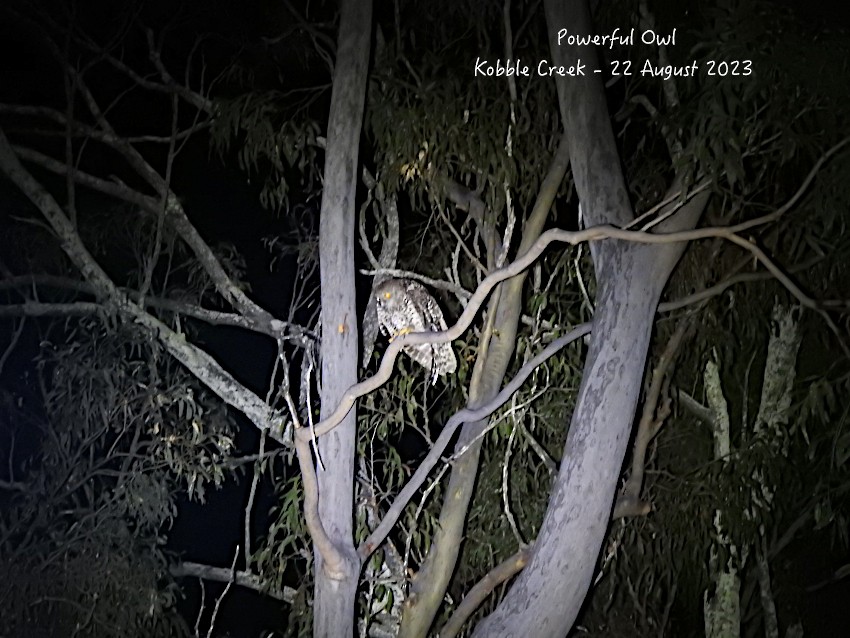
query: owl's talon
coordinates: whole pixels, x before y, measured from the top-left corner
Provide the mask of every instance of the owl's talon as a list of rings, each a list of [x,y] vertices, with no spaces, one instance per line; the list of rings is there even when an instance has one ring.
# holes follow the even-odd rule
[[[392,343],[395,338],[416,332],[412,327],[405,327],[400,330],[389,338],[389,342]]]

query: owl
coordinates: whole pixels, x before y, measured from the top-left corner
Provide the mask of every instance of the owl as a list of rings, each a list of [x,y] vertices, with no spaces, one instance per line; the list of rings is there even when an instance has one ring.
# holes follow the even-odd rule
[[[410,333],[426,331],[445,331],[447,327],[440,307],[424,286],[414,280],[397,278],[387,280],[376,287],[374,293],[376,300],[377,319],[382,331],[392,339],[398,336]],[[450,343],[407,345],[402,350],[416,362],[423,366],[430,372],[432,384],[436,383],[438,375],[452,374],[456,369],[457,365],[455,354]]]

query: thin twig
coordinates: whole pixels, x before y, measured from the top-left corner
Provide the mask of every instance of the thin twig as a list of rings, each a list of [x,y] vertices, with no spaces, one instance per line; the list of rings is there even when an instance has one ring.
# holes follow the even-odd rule
[[[381,544],[396,522],[409,501],[423,483],[434,466],[440,461],[443,452],[448,445],[460,424],[484,419],[509,400],[535,369],[567,345],[589,333],[591,329],[590,322],[575,327],[570,332],[555,340],[519,369],[515,376],[491,401],[476,409],[465,408],[455,413],[446,423],[431,449],[407,483],[402,489],[378,526],[358,547],[358,554],[365,559]]]
[[[531,265],[549,244],[559,242],[574,245],[582,242],[615,239],[637,243],[658,244],[684,242],[717,237],[725,239],[747,250],[804,306],[820,314],[839,339],[840,345],[849,359],[850,353],[837,327],[817,301],[806,294],[754,243],[735,234],[740,225],[728,227],[711,227],[678,232],[657,234],[641,231],[628,231],[609,225],[600,225],[585,230],[575,231],[552,229],[541,234],[528,251],[507,266],[488,275],[481,283],[469,301],[466,308],[455,324],[446,331],[411,333],[395,339],[387,348],[378,371],[372,376],[354,385],[344,394],[335,410],[315,426],[317,436],[322,436],[340,423],[358,398],[372,392],[388,381],[393,372],[395,360],[403,346],[425,344],[446,343],[460,337],[470,325],[485,299],[497,284],[521,273]]]
[[[208,627],[207,638],[212,638],[213,632],[222,601],[228,593],[236,579],[236,571],[235,567],[239,553],[239,549],[237,546],[230,570],[230,576],[224,589],[217,599],[213,611],[210,622]]]

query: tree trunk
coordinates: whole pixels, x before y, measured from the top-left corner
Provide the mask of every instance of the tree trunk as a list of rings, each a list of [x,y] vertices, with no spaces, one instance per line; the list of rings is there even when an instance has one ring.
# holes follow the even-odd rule
[[[399,638],[414,638],[426,635],[440,607],[454,571],[461,544],[470,501],[474,490],[480,462],[481,435],[490,420],[486,419],[465,424],[454,447],[456,451],[470,447],[452,466],[451,475],[431,547],[411,586],[405,606]],[[525,273],[505,282],[496,289],[488,311],[496,313],[492,331],[482,336],[482,346],[479,351],[487,352],[476,361],[469,392],[468,408],[480,407],[492,399],[500,390],[516,344],[516,331],[522,308],[522,289],[526,277]],[[523,228],[523,235],[518,251],[520,255],[526,252],[540,235],[568,166],[568,148],[565,137],[553,158],[532,212]],[[490,338],[484,348],[483,340]]]
[[[590,350],[559,473],[554,486],[548,509],[529,564],[521,574],[498,609],[477,628],[475,636],[499,636],[524,635],[561,637],[566,635],[573,623],[589,588],[597,558],[609,520],[617,482],[628,442],[640,388],[657,303],[668,274],[657,266],[653,247],[617,244],[604,247],[606,269],[616,271],[600,281]]]
[[[685,247],[681,244],[643,246],[608,240],[592,246],[598,291],[591,344],[561,464],[544,521],[530,561],[495,612],[479,624],[474,636],[511,636],[564,637],[571,628],[588,591],[610,517],[612,504],[634,417],[658,301],[669,276]],[[557,78],[562,115],[570,140],[570,155],[576,186],[587,225],[628,223],[634,217],[621,171],[600,77],[590,72],[585,78]],[[571,33],[584,34],[594,33],[585,0],[565,2],[546,1],[546,14],[554,64],[570,66],[580,59],[588,69],[600,68],[593,47],[561,47],[554,40],[559,28],[568,27]],[[707,201],[707,194],[691,199],[663,230],[679,230],[695,224]]]
[[[343,0],[329,119],[324,176],[324,189],[320,214],[320,247],[322,364],[321,377],[321,417],[325,418],[334,410],[347,388],[357,382],[358,332],[356,305],[354,248],[355,200],[359,142],[363,116],[370,46],[372,5],[370,1]],[[345,560],[341,570],[329,571],[318,551],[314,549],[315,559],[314,636],[340,638],[353,635],[355,601],[360,565],[353,543],[353,514],[354,460],[356,445],[356,413],[353,407],[341,424],[317,442],[325,470],[317,465],[319,492],[319,514],[324,529]]]

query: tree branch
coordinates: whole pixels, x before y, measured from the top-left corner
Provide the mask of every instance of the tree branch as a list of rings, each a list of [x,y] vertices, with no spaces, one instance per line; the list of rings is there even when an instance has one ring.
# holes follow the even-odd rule
[[[454,293],[458,298],[469,299],[473,294],[461,286],[452,282],[433,278],[411,271],[392,268],[380,268],[372,270],[360,270],[361,274],[376,276],[379,275],[417,280],[433,288],[445,290]]]
[[[439,634],[440,638],[452,638],[459,633],[463,625],[479,606],[493,591],[497,587],[507,581],[524,568],[532,551],[531,547],[529,546],[521,549],[491,570],[469,590],[450,618],[440,630]]]
[[[277,600],[291,604],[295,599],[297,591],[291,588],[287,587],[280,591],[267,587],[262,578],[258,575],[248,571],[240,570],[234,571],[228,567],[215,567],[193,562],[182,562],[170,567],[169,571],[174,578],[187,577],[196,577],[202,579],[225,583],[232,582],[243,587],[271,597]]]
[[[65,114],[51,108],[8,105],[0,105],[0,111],[23,116],[35,116],[49,119],[71,131],[79,132],[109,146],[121,155],[135,172],[159,194],[159,200],[139,194],[131,196],[131,200],[154,214],[159,214],[164,210],[168,221],[194,253],[224,299],[241,313],[257,320],[269,323],[273,320],[272,315],[251,301],[226,272],[209,247],[188,219],[181,204],[168,183],[127,140],[117,134],[101,110],[80,74],[71,69],[81,96],[98,124],[97,128],[75,121],[70,123]],[[114,191],[107,181],[84,174],[80,182],[126,200],[127,191]],[[51,170],[58,170],[57,166],[47,158],[32,151],[29,156]],[[151,55],[164,77],[173,82],[158,59],[158,55],[152,47]],[[73,177],[77,180],[77,170],[67,167]],[[149,33],[149,45],[153,45]]]
[[[656,233],[624,230],[610,225],[601,225],[578,231],[552,229],[541,234],[529,249],[508,266],[493,272],[483,280],[470,299],[464,311],[453,326],[443,332],[420,332],[408,334],[394,339],[387,348],[378,371],[371,377],[350,387],[332,414],[315,425],[315,436],[321,436],[334,428],[350,410],[357,398],[370,393],[388,381],[392,374],[396,357],[404,346],[449,342],[460,337],[469,326],[486,298],[497,284],[521,273],[530,266],[550,244],[556,242],[574,245],[584,242],[592,242],[611,239],[650,244],[665,244],[691,241],[710,238],[722,238],[747,250],[804,306],[817,312],[838,337],[845,354],[850,358],[850,353],[836,325],[816,300],[807,295],[780,269],[764,251],[752,242],[737,235],[737,229],[744,224],[727,227],[713,227],[668,233]]]
[[[647,392],[633,447],[631,473],[616,502],[612,518],[617,518],[626,516],[645,515],[651,511],[651,505],[639,498],[644,478],[646,452],[649,444],[659,431],[670,412],[670,401],[669,396],[659,408],[659,402],[667,373],[674,361],[680,346],[693,320],[689,317],[679,321],[674,332],[670,338],[653,371],[650,386]]]
[[[14,152],[23,160],[30,162],[54,173],[65,176],[72,175],[74,182],[113,197],[133,204],[147,210],[154,210],[158,207],[154,198],[138,192],[121,183],[100,178],[82,171],[75,167],[69,167],[66,162],[60,161],[29,148],[13,145]]]
[[[281,443],[287,444],[278,427],[279,415],[261,399],[239,383],[208,354],[199,348],[187,342],[184,335],[175,332],[165,324],[142,309],[116,286],[90,253],[54,198],[21,164],[4,134],[0,128],[0,168],[36,206],[59,237],[64,251],[86,280],[92,285],[97,297],[105,302],[108,310],[115,311],[149,330],[176,359],[185,366],[225,402],[240,410],[261,430],[269,430],[272,436]]]
[[[144,302],[145,306],[178,314],[213,325],[238,327],[277,339],[292,341],[302,346],[319,338],[314,332],[294,323],[273,319],[269,322],[259,321],[252,317],[209,309],[175,299],[156,297],[142,296],[137,291],[121,288],[119,290],[137,303]],[[60,316],[94,314],[103,308],[102,304],[95,302],[50,303],[27,301],[22,304],[0,306],[0,316]],[[0,290],[42,285],[96,296],[96,289],[86,282],[50,275],[27,275],[0,280]]]
[[[463,423],[477,421],[487,417],[509,400],[514,393],[519,389],[535,369],[567,345],[591,331],[591,323],[585,323],[575,327],[569,332],[550,343],[539,353],[523,365],[511,381],[490,401],[476,409],[464,408],[449,418],[428,454],[422,461],[413,475],[398,495],[380,523],[360,545],[358,549],[361,558],[365,559],[381,544],[396,522],[409,501],[424,482],[430,472],[440,459],[458,427]]]

